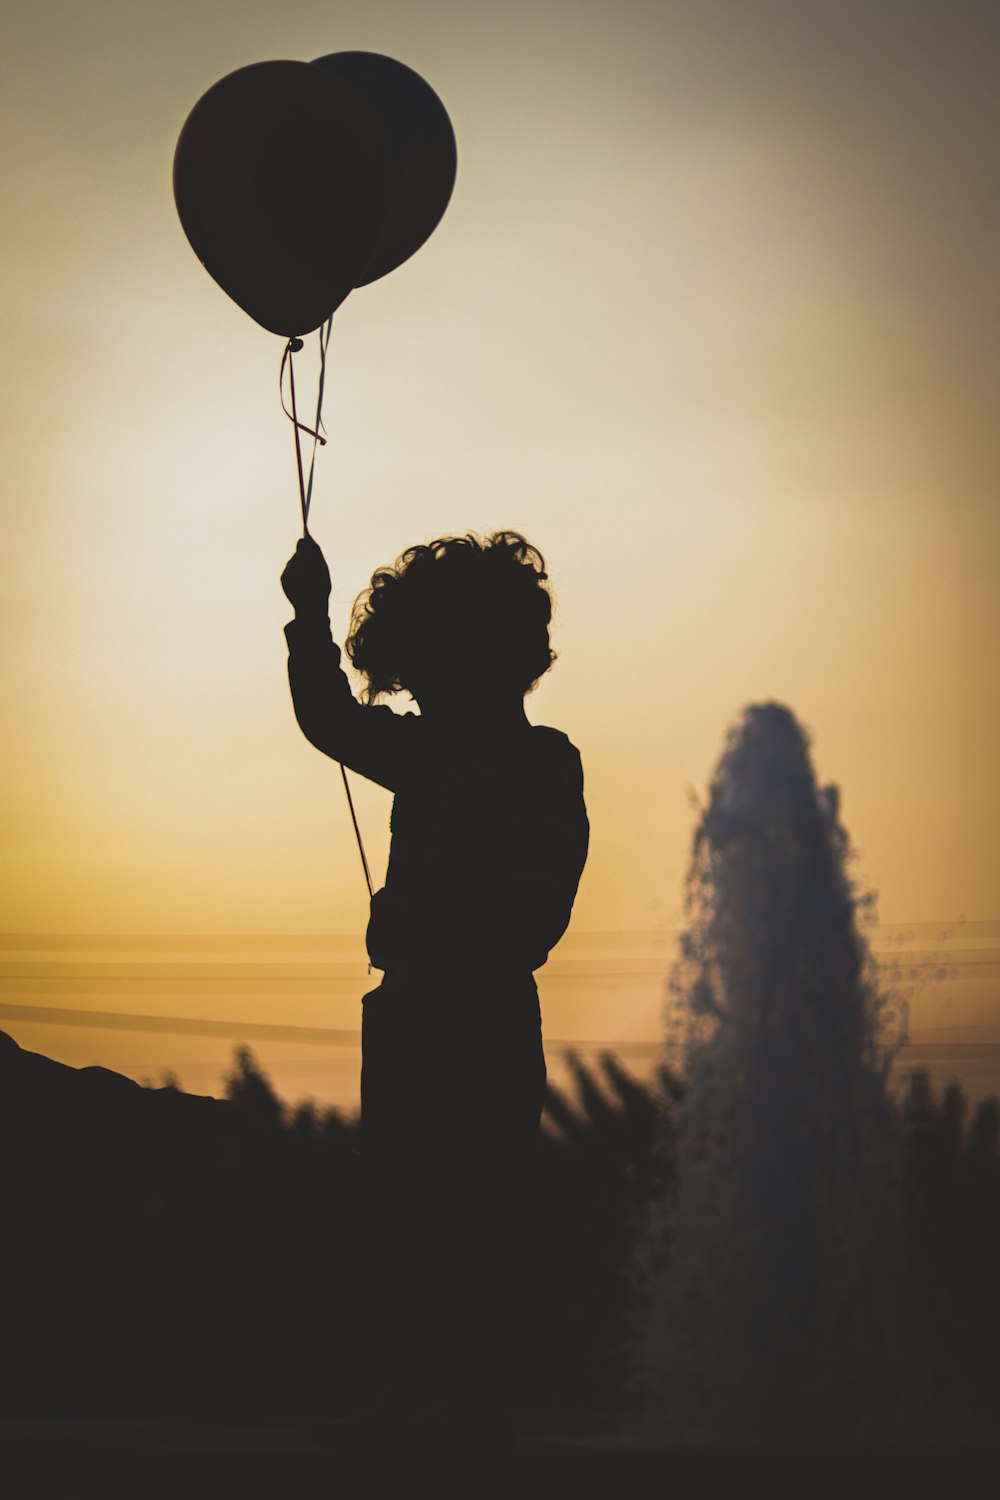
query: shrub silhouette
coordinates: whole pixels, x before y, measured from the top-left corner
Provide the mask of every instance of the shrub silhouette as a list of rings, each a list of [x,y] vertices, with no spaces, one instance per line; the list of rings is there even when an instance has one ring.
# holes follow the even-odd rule
[[[0,1128],[3,1140],[5,1329],[0,1355],[3,1409],[8,1414],[153,1417],[159,1419],[312,1422],[353,1407],[364,1371],[363,1263],[356,1122],[335,1110],[282,1104],[249,1049],[235,1053],[223,1102],[186,1095],[176,1088],[144,1089],[103,1070],[80,1072],[23,1051],[0,1033]],[[549,1089],[537,1169],[528,1303],[524,1311],[521,1409],[528,1417],[586,1428],[624,1413],[630,1400],[633,1347],[645,1308],[632,1245],[649,1197],[672,1191],[670,1128],[681,1089],[670,1073],[647,1086],[607,1053],[594,1066],[570,1055],[571,1090]],[[1000,1334],[1000,1104],[980,1103],[971,1119],[957,1085],[936,1094],[926,1074],[917,1073],[897,1106],[904,1145],[907,1267],[923,1358],[931,1371],[937,1437],[954,1443],[996,1440],[1000,1383],[995,1352]]]

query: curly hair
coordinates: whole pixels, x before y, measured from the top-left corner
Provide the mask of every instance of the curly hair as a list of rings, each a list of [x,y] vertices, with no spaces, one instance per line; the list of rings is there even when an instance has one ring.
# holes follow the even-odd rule
[[[416,696],[427,682],[453,687],[474,682],[528,693],[556,659],[548,641],[552,606],[542,554],[517,532],[501,531],[484,538],[474,535],[445,537],[407,549],[391,567],[380,568],[354,603],[346,650],[353,665],[367,680],[365,695],[368,702],[403,688]]]

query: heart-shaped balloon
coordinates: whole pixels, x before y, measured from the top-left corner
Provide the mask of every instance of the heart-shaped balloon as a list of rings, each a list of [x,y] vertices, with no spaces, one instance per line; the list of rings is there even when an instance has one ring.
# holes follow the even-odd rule
[[[359,92],[337,73],[299,61],[253,63],[221,79],[195,104],[182,129],[174,158],[174,195],[180,219],[193,249],[214,279],[250,316],[270,331],[288,337],[306,334],[324,323],[364,275],[380,241],[386,217],[388,168],[382,128]]]
[[[397,268],[425,242],[442,218],[451,196],[457,170],[457,148],[451,121],[438,95],[416,71],[392,58],[371,52],[352,51],[331,54],[315,60],[314,66],[326,70],[353,88],[364,100],[381,127],[387,153],[388,172],[386,213],[378,245],[355,285],[364,286]]]

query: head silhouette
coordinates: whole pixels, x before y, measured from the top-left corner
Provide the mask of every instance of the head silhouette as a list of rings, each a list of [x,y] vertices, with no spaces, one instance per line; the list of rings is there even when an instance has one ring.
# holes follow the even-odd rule
[[[346,648],[351,662],[365,676],[367,701],[403,688],[422,703],[446,701],[455,706],[470,698],[524,696],[555,661],[549,642],[551,602],[542,555],[517,532],[501,531],[482,539],[474,534],[442,538],[407,549],[391,567],[379,569],[355,603]]]

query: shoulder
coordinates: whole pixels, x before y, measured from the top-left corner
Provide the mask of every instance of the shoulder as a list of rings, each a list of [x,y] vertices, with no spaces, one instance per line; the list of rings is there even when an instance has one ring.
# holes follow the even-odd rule
[[[564,732],[546,725],[533,725],[530,732],[533,742],[540,751],[554,755],[561,755],[567,758],[580,758],[580,752]]]
[[[582,760],[580,752],[565,733],[549,726],[532,726],[531,735],[533,755],[543,764],[564,777],[582,780]]]

